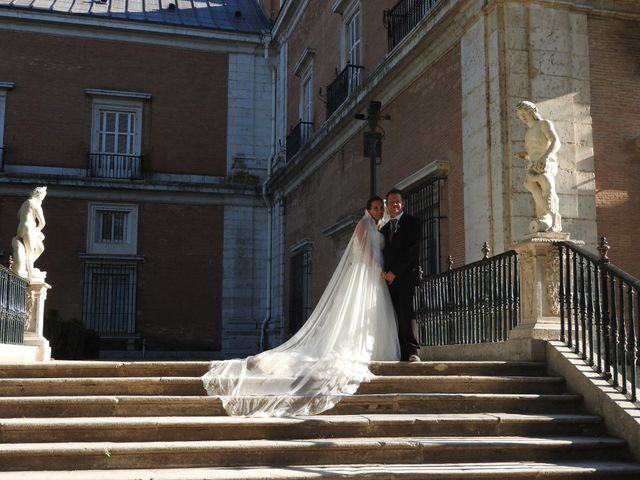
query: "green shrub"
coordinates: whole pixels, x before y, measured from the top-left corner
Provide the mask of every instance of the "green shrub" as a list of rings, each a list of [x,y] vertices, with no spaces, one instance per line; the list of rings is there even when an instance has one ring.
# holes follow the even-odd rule
[[[93,330],[86,328],[78,319],[64,320],[56,309],[49,309],[45,315],[43,328],[45,337],[49,340],[52,350],[52,358],[59,360],[82,359],[99,358],[99,334]]]

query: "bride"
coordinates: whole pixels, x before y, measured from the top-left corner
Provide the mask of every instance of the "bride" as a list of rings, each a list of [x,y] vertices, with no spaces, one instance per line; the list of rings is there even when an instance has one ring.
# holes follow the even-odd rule
[[[354,394],[360,384],[372,376],[367,366],[371,360],[399,360],[400,354],[395,317],[387,286],[381,275],[383,238],[377,227],[384,214],[384,205],[381,197],[372,197],[367,202],[365,214],[358,223],[341,259],[316,307],[302,328],[290,340],[275,348],[247,358],[212,362],[209,371],[201,378],[207,393],[220,398],[227,413],[234,416],[274,416],[313,415],[331,408],[345,395]]]

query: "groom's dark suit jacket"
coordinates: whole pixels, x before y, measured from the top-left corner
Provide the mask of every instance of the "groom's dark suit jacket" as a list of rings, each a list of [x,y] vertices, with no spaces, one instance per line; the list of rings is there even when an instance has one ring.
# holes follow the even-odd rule
[[[415,316],[413,305],[413,295],[416,283],[419,252],[421,236],[421,224],[420,220],[404,213],[399,220],[397,229],[391,241],[391,222],[387,223],[381,230],[385,238],[385,246],[383,250],[384,264],[384,270],[392,272],[397,276],[389,287],[389,291],[398,322],[398,335],[401,351],[401,360],[408,360],[411,356],[419,353],[420,346],[416,337]]]
[[[390,241],[391,222],[386,223],[381,230],[385,239],[385,246],[383,251],[384,263],[384,271],[392,271],[396,276],[394,283],[414,287],[417,273],[419,253],[419,249],[421,237],[421,223],[419,219],[404,213],[399,220],[397,229],[392,241]]]

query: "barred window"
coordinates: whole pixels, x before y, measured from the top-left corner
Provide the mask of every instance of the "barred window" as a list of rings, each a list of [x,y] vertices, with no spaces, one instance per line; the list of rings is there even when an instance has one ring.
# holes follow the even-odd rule
[[[421,248],[419,262],[426,277],[441,273],[442,257],[442,222],[443,218],[441,210],[441,195],[444,178],[432,178],[404,193],[407,213],[420,219],[422,223],[422,229]]]
[[[290,267],[290,288],[289,293],[290,297],[289,306],[289,334],[293,335],[302,327],[311,313],[310,296],[311,262],[311,245],[308,244],[296,250],[291,258]]]
[[[95,241],[102,243],[123,243],[127,241],[127,222],[130,212],[120,211],[96,210],[96,215],[98,216],[96,228],[95,232],[96,236]]]
[[[137,206],[124,204],[103,204],[89,203],[88,238],[87,252],[94,254],[106,254],[133,255],[137,254]]]
[[[102,335],[121,335],[135,333],[137,266],[133,264],[99,263],[90,262],[85,265],[85,275],[83,313],[84,324]]]

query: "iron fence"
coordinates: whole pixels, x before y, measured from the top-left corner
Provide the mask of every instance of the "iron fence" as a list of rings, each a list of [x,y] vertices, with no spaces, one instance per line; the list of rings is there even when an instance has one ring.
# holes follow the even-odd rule
[[[310,137],[312,132],[313,126],[313,122],[300,121],[290,132],[286,139],[286,161],[288,162],[300,149],[307,141]]]
[[[142,165],[143,155],[118,154],[110,153],[88,153],[87,176],[93,177],[119,179],[142,179]]]
[[[607,254],[609,246],[604,237],[599,244],[600,258],[581,248],[566,242],[559,243],[560,279],[559,297],[560,299],[561,339],[585,361],[605,378],[611,381],[612,385],[630,398],[632,402],[637,402],[638,374],[638,335],[640,312],[640,282],[610,263]]]
[[[414,297],[414,303],[418,325],[418,336],[421,345],[430,346],[506,341],[508,332],[519,323],[520,309],[519,261],[516,251],[508,251],[490,258],[487,257],[488,247],[482,260],[422,280],[416,290]]]
[[[384,11],[384,24],[387,29],[388,41],[388,52],[397,46],[419,22],[438,2],[438,0],[402,0],[390,9]]]
[[[347,65],[336,77],[334,81],[327,87],[326,118],[328,119],[345,101],[349,96],[361,83],[361,72],[364,68],[363,66],[353,65]]]
[[[25,324],[27,317],[27,290],[28,284],[27,280],[17,275],[5,267],[0,266],[0,343],[22,345],[24,341],[24,336]]]

